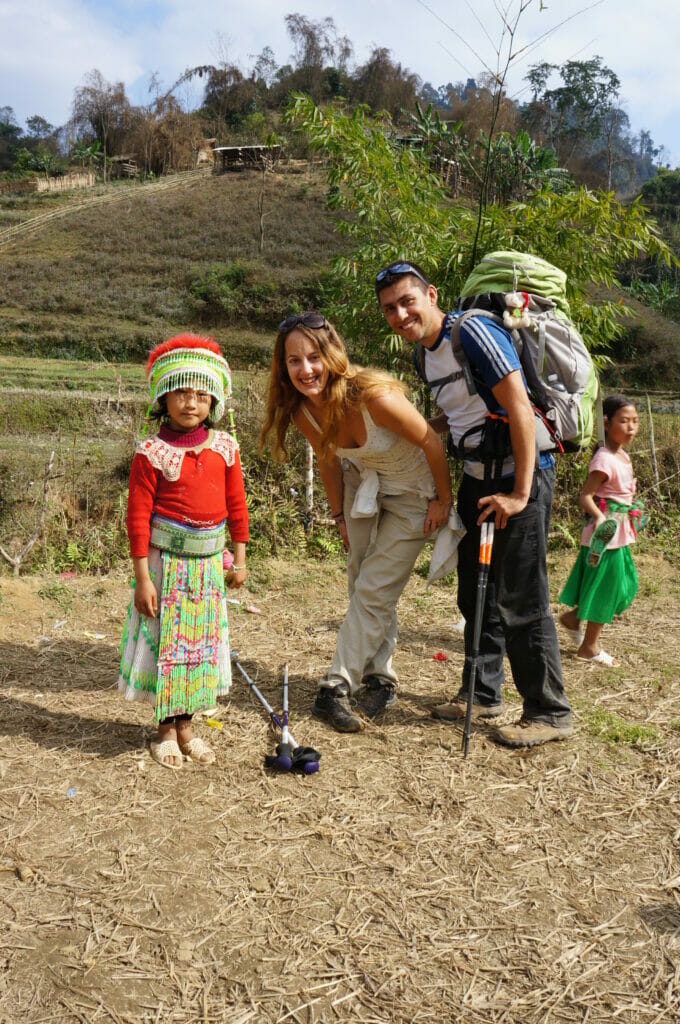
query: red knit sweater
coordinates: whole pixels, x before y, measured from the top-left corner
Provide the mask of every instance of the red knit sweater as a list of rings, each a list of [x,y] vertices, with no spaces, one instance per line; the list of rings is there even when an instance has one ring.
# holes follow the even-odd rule
[[[229,466],[224,456],[212,448],[221,435],[213,435],[210,445],[197,452],[170,441],[163,446],[153,445],[155,438],[146,443],[153,446],[148,452],[138,450],[131,465],[126,523],[132,557],[148,556],[151,517],[153,513],[184,524],[207,527],[217,525],[226,519],[232,542],[247,542],[249,538],[246,500],[238,450],[230,452],[228,443],[221,448],[235,461]],[[171,480],[164,473],[176,474],[180,459],[179,479]],[[150,460],[163,462],[163,468],[157,468]]]

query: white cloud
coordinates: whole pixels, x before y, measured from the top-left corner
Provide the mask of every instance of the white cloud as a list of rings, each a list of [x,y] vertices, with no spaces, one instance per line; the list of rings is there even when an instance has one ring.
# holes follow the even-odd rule
[[[136,58],[134,46],[118,32],[105,25],[76,0],[63,0],[57,5],[44,0],[30,0],[24,4],[11,0],[0,4],[0,104],[12,106],[20,120],[36,112],[56,124],[61,124],[68,118],[74,88],[81,83],[85,74],[96,66],[109,81],[130,80],[138,76],[143,66]]]
[[[285,29],[284,16],[294,10],[316,21],[329,15],[329,7],[304,0],[228,0],[220,5],[211,0],[110,0],[106,5],[90,0],[62,0],[56,5],[45,0],[0,0],[0,105],[12,105],[20,119],[37,112],[58,124],[68,118],[73,90],[94,66],[110,81],[124,81],[134,102],[144,102],[149,74],[156,70],[167,88],[189,67],[218,60],[217,34],[226,42],[229,59],[247,68],[266,45],[272,47],[278,64],[288,62],[293,48]],[[664,143],[680,160],[680,91],[677,85],[677,41],[680,36],[680,5],[674,0],[648,0],[643,9],[635,0],[604,0],[559,28],[518,64],[510,79],[511,91],[519,91],[528,66],[542,59],[558,64],[599,54],[621,80],[621,94],[633,129],[648,128],[657,143]],[[333,16],[338,32],[354,42],[356,63],[364,63],[373,45],[388,47],[394,59],[436,86],[480,74],[481,62],[471,51],[473,47],[490,66],[495,66],[493,42],[500,37],[499,19],[492,0],[472,0],[454,5],[448,0],[394,0],[388,7],[359,0],[347,0]],[[584,0],[550,0],[542,13],[537,0],[520,23],[517,40],[526,44],[585,6]],[[441,24],[447,21],[459,36]]]

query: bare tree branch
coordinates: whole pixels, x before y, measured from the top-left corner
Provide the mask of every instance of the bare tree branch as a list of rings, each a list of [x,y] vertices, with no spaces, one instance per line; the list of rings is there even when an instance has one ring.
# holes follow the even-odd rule
[[[534,48],[540,43],[566,24],[575,18],[601,5],[606,0],[594,0],[594,2],[567,17],[523,47],[518,50],[510,59],[514,60],[526,51]]]
[[[49,480],[52,474],[55,452],[53,449],[45,469],[43,483],[43,489],[41,510],[38,522],[30,538],[16,556],[12,556],[0,546],[0,554],[12,567],[14,576],[19,577],[21,564],[35,544],[39,536],[43,526],[47,508]]]
[[[437,20],[452,32],[473,54],[480,62],[490,75],[495,77],[494,73],[488,66],[484,59],[454,28],[434,11],[422,0],[415,0]]]

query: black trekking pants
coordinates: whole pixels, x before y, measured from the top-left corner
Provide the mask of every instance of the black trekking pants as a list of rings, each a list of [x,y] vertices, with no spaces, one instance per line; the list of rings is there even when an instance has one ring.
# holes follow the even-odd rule
[[[566,724],[571,721],[571,710],[564,691],[561,662],[555,626],[550,610],[546,563],[546,540],[554,483],[554,470],[536,471],[531,497],[525,509],[509,519],[505,529],[495,531],[491,568],[482,623],[475,689],[475,704],[500,705],[503,679],[503,656],[507,652],[515,684],[524,701],[524,717],[549,724]],[[479,515],[478,500],[488,494],[512,490],[514,477],[486,483],[465,474],[458,493],[458,511],[468,532],[458,547],[458,606],[465,619],[465,662],[460,694],[466,697],[470,670],[478,567],[480,528],[475,524]]]

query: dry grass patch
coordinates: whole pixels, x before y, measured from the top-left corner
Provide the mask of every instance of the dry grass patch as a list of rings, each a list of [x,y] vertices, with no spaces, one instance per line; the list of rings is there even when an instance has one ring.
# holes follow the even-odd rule
[[[0,274],[3,280],[2,347],[4,351],[86,358],[103,352],[109,359],[143,358],[151,346],[181,328],[210,328],[229,349],[229,326],[247,324],[247,331],[238,330],[231,356],[242,365],[264,358],[256,346],[248,358],[254,329],[271,330],[288,308],[311,297],[320,275],[343,245],[334,234],[325,201],[324,185],[318,171],[310,177],[271,173],[266,182],[264,252],[259,254],[259,224],[257,204],[261,175],[247,172],[218,177],[200,176],[176,190],[135,188],[114,204],[80,209],[0,248]],[[216,264],[240,262],[248,272],[249,292],[235,294],[235,305],[206,305],[194,295],[193,284]]]
[[[454,1022],[497,1024],[624,1021],[628,1024],[677,1021],[680,906],[678,811],[680,698],[670,681],[659,686],[659,674],[677,664],[680,618],[671,568],[649,555],[639,563],[641,576],[654,575],[660,594],[641,597],[605,637],[624,664],[616,673],[584,667],[564,652],[565,678],[577,712],[577,734],[571,742],[519,753],[495,746],[486,727],[475,727],[467,762],[460,757],[460,730],[429,718],[429,706],[454,692],[462,664],[462,640],[449,628],[456,615],[452,588],[429,591],[415,574],[400,605],[400,703],[357,737],[336,735],[308,714],[316,681],[329,661],[346,601],[343,569],[338,563],[272,562],[252,583],[261,616],[231,606],[232,640],[249,672],[276,704],[284,661],[290,663],[292,717],[296,736],[322,751],[321,772],[310,778],[267,775],[261,760],[273,747],[265,716],[239,681],[219,710],[223,730],[200,729],[219,754],[214,768],[164,772],[147,755],[151,710],[121,701],[115,689],[118,637],[128,596],[124,577],[4,580],[1,585],[4,740],[0,758],[0,898],[6,907],[0,997],[0,1021],[232,1022]],[[590,731],[588,717],[600,713],[655,732],[650,743],[624,736],[616,744]],[[569,560],[558,559],[552,576],[564,578]],[[446,663],[431,660],[437,650],[449,655]],[[661,660],[648,669],[649,651]]]

